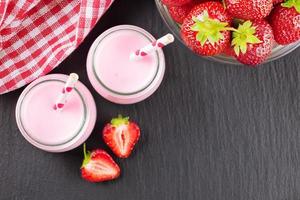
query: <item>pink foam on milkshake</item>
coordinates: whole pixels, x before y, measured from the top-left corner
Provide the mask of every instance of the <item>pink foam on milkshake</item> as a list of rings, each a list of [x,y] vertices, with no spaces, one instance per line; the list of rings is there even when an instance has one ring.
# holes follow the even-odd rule
[[[132,30],[121,30],[109,35],[102,40],[95,52],[94,57],[94,62],[96,73],[103,84],[110,89],[119,93],[133,93],[141,90],[148,86],[154,78],[156,74],[158,66],[157,55],[155,54],[146,56],[143,60],[132,62],[129,58],[130,53],[143,46],[147,45],[149,42],[145,36],[136,31]]]
[[[30,133],[30,137],[38,142],[42,144],[49,145],[59,145],[67,142],[77,135],[82,127],[84,123],[84,118],[85,112],[84,103],[81,98],[78,92],[74,92],[70,93],[68,97],[68,101],[63,110],[59,111],[53,109],[53,102],[55,102],[59,93],[64,86],[64,82],[53,81],[49,81],[39,85],[31,89],[31,90],[24,99],[22,105],[21,113],[21,117],[22,123],[26,132]]]
[[[93,86],[101,96],[113,102],[123,104],[129,104],[138,102],[143,100],[150,96],[159,86],[163,78],[165,70],[165,61],[163,51],[160,49],[157,51],[144,56],[141,60],[132,61],[130,58],[131,53],[135,52],[141,48],[156,41],[152,35],[143,29],[135,26],[127,25],[120,25],[112,28],[106,31],[97,38],[90,49],[87,60],[87,69],[89,78]]]
[[[94,100],[88,89],[79,81],[76,83],[75,87],[68,95],[65,103],[62,109],[53,109],[58,96],[61,94],[68,78],[68,76],[61,74],[53,74],[39,78],[26,87],[20,96],[16,108],[16,120],[20,131],[27,141],[37,147],[46,151],[55,152],[64,152],[76,148],[88,138],[94,128],[97,112]]]

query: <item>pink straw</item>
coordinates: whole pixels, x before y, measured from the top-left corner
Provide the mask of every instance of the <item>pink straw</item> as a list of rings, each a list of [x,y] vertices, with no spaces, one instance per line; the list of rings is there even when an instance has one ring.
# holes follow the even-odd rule
[[[169,44],[174,42],[174,37],[172,34],[168,34],[164,36],[156,41],[155,41],[140,49],[130,54],[130,60],[133,61],[138,60],[160,49]]]
[[[76,73],[71,73],[68,78],[65,85],[60,94],[54,106],[54,109],[57,110],[62,110],[65,105],[67,101],[67,97],[73,90],[77,81],[78,81],[79,77]]]

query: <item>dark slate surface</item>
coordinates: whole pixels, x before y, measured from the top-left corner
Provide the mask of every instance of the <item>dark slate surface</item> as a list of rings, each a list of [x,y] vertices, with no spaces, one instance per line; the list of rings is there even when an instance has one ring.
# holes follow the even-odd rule
[[[23,89],[0,96],[0,149],[0,200],[23,199],[29,200],[48,199],[64,200],[69,199],[90,200],[94,199],[113,200],[121,199],[132,200],[192,200],[196,199],[211,200],[293,200],[300,199],[300,137],[299,133],[300,123],[300,50],[295,51],[284,58],[257,69],[219,64],[204,60],[194,55],[178,42],[165,49],[167,68],[163,84],[153,96],[145,101],[132,106],[123,106],[112,104],[96,94],[88,81],[85,68],[85,60],[89,47],[94,39],[106,29],[118,24],[134,24],[147,29],[156,36],[160,36],[168,32],[156,9],[153,0],[117,0],[113,6],[80,47],[54,72],[64,73],[79,72],[82,81],[92,91],[98,107],[98,118],[96,128],[87,142],[88,148],[107,148],[103,143],[100,136],[101,128],[112,117],[119,113],[129,115],[141,125],[142,137],[131,157],[125,160],[116,159],[122,169],[122,178],[112,182],[96,184],[86,182],[80,178],[79,168],[82,160],[82,149],[78,148],[68,153],[56,154],[47,153],[35,148],[25,141],[19,132],[15,122],[14,110],[17,99]]]

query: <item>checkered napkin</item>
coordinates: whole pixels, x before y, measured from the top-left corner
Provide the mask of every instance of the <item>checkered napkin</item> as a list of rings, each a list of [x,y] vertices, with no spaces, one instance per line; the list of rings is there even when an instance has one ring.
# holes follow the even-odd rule
[[[66,58],[83,40],[99,19],[111,4],[114,0],[0,0],[0,94],[8,92],[21,87],[39,77],[48,73]]]

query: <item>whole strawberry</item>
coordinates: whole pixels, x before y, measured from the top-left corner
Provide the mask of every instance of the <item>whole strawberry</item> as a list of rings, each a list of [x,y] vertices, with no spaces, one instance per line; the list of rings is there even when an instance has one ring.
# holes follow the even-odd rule
[[[275,8],[272,13],[270,19],[270,23],[273,29],[274,33],[275,40],[278,44],[285,45],[298,41],[300,38],[300,0],[289,0],[284,3],[275,6]]]
[[[270,13],[273,7],[273,0],[224,0],[227,10],[233,17],[248,20],[262,19],[268,16]]]
[[[114,153],[116,155],[121,158],[128,158],[131,153],[136,143],[139,139],[140,135],[140,130],[138,126],[138,125],[133,122],[129,121],[129,117],[122,117],[120,114],[118,117],[111,120],[111,122],[106,125],[103,130],[103,138],[105,142],[111,149]]]
[[[274,37],[271,26],[264,20],[260,20],[252,22],[248,20],[242,24],[240,24],[237,30],[233,32],[232,46],[234,47],[235,55],[236,59],[242,63],[248,65],[256,65],[260,64],[266,60],[271,53],[274,42]]]
[[[162,3],[169,7],[172,6],[182,6],[186,4],[190,3],[194,0],[162,0]]]
[[[182,6],[174,6],[168,7],[168,9],[169,13],[173,20],[180,24],[182,24],[185,18],[189,13],[193,7],[194,5],[194,3],[190,3]]]
[[[221,2],[210,1],[204,3],[196,4],[191,11],[184,21],[181,27],[181,36],[186,45],[196,53],[200,55],[207,56],[212,56],[220,53],[226,48],[230,45],[230,38],[231,34],[229,30],[231,22],[231,18],[224,8]]]
[[[193,0],[191,3],[185,4],[181,6],[172,6],[168,7],[168,10],[170,15],[174,21],[180,24],[182,24],[184,20],[191,10],[195,5],[200,3],[203,2],[208,1],[206,0]]]
[[[119,167],[114,161],[109,154],[108,154],[103,150],[98,149],[91,152],[86,152],[86,146],[84,143],[84,159],[81,168],[81,174],[84,179],[90,182],[99,182],[111,180],[116,179],[120,174],[120,169]]]

